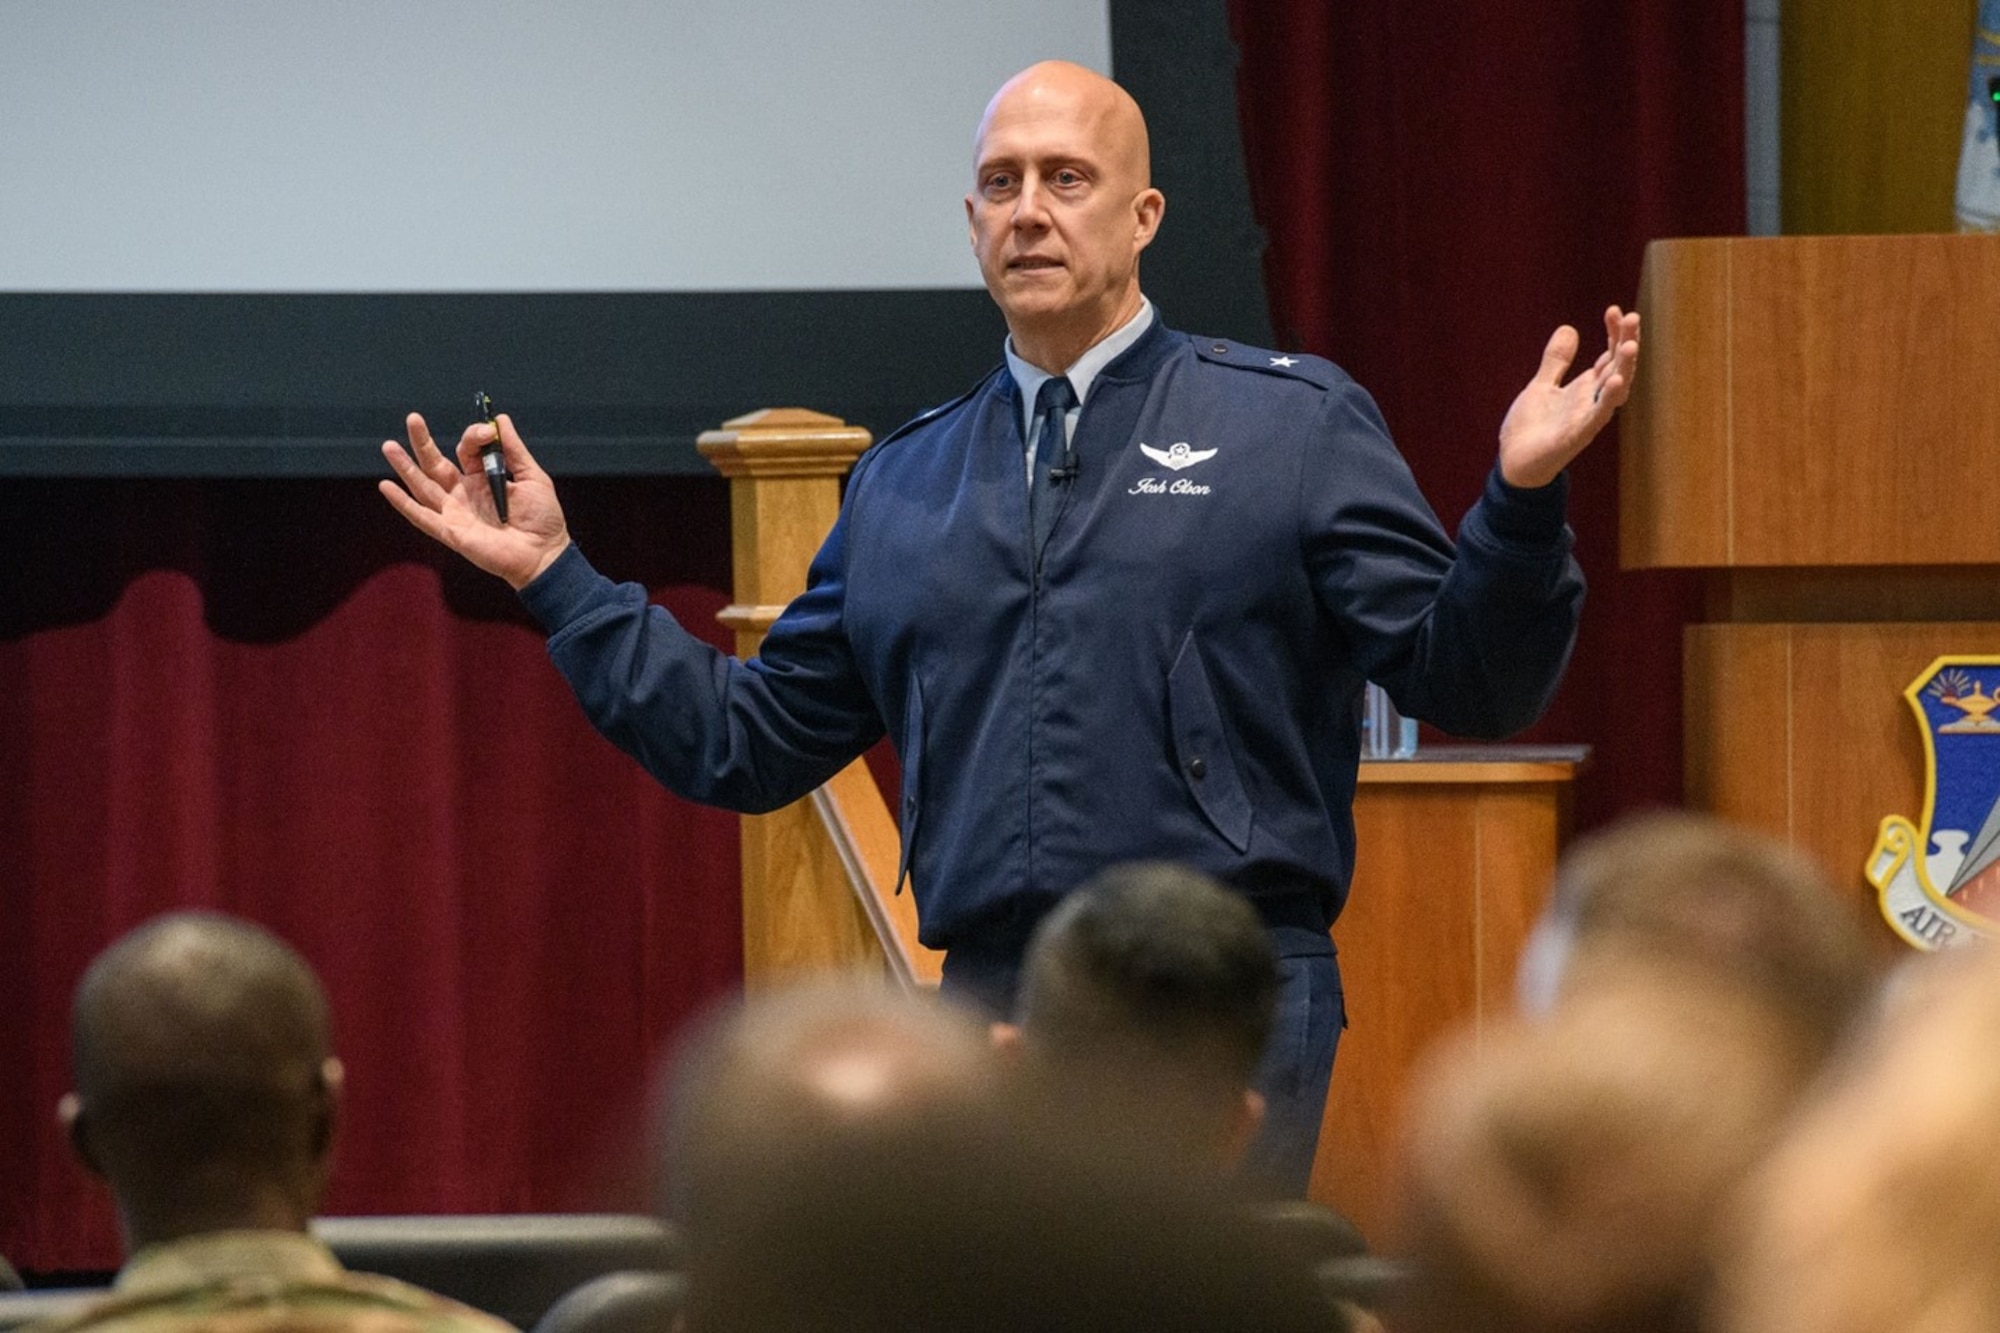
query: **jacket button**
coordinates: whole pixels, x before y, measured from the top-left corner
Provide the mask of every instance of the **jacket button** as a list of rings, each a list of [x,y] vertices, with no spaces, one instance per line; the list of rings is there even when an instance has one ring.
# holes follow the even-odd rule
[[[1187,764],[1187,771],[1193,778],[1199,780],[1205,777],[1207,766],[1204,759],[1200,757],[1195,757]]]

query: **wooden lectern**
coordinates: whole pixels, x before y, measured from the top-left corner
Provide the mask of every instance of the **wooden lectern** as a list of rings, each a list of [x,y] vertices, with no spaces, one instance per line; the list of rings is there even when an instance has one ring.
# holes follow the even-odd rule
[[[1621,554],[1624,567],[1701,569],[1708,574],[1707,618],[1684,635],[1687,802],[1783,838],[1813,855],[1873,913],[1875,896],[1862,871],[1884,816],[1919,813],[1925,796],[1924,747],[1901,693],[1940,655],[2000,654],[2000,259],[2000,236],[1905,235],[1654,241],[1646,251],[1638,303],[1645,320],[1643,364],[1624,420],[1621,449]]]

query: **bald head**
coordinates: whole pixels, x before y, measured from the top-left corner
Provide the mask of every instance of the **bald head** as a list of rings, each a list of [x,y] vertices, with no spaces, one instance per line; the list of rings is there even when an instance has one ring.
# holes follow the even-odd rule
[[[317,1204],[331,1128],[331,1100],[340,1070],[331,1056],[327,1006],[316,978],[302,958],[273,935],[247,922],[205,912],[161,916],[120,939],[93,962],[76,990],[72,1023],[76,1089],[64,1107],[80,1152],[109,1181],[131,1232],[143,1241],[231,1224],[288,1222],[294,1212],[300,1225]]]
[[[73,1014],[73,1041],[79,1091],[91,1099],[167,1081],[221,1086],[250,1083],[278,1086],[307,1082],[330,1052],[326,1004],[315,976],[301,957],[271,934],[246,922],[208,913],[178,913],[155,919],[116,942],[91,965],[78,987]]]
[[[1006,81],[989,101],[975,135],[975,165],[993,126],[1032,120],[1060,120],[1073,125],[1092,139],[1112,167],[1142,188],[1150,184],[1150,147],[1147,127],[1139,105],[1125,89],[1112,80],[1082,65],[1052,59],[1031,66]]]
[[[971,239],[987,288],[1006,317],[1017,354],[1051,373],[1063,373],[1085,351],[1139,311],[1138,257],[1157,231],[1165,201],[1151,186],[1149,144],[1144,118],[1131,96],[1109,79],[1079,65],[1052,61],[1033,66],[1006,82],[987,106],[975,139],[975,187],[966,200]]]
[[[1000,1079],[983,1027],[943,1002],[903,994],[878,983],[833,980],[757,996],[722,1016],[677,1065],[669,1101],[668,1186],[676,1207],[692,1233],[706,1230],[716,1210],[768,1175],[782,1176],[787,1155],[801,1145],[836,1139],[867,1142],[933,1116],[951,1119],[992,1105]]]
[[[1016,1114],[983,1026],[942,1001],[844,981],[753,997],[714,1027],[677,1070],[677,1181],[689,1288],[684,1327],[694,1331],[1089,1328],[1146,1330],[1326,1327],[1301,1269],[1274,1259],[1224,1200],[1134,1157],[1105,1152],[1087,1127]]]
[[[953,1008],[872,983],[839,981],[816,983],[756,998],[724,1020],[714,1034],[705,1072],[707,1097],[772,1112],[848,1120],[890,1114],[902,1105],[958,1096],[968,1082],[978,1083],[991,1075],[986,1045],[975,1023]]]

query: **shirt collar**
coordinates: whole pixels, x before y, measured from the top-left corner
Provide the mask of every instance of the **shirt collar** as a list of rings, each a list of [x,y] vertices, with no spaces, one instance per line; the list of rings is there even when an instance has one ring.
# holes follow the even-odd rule
[[[302,1281],[325,1280],[338,1277],[343,1270],[331,1251],[309,1234],[273,1230],[248,1230],[205,1233],[147,1246],[132,1257],[120,1271],[113,1286],[122,1294],[141,1294],[254,1277]]]
[[[1154,312],[1149,300],[1142,295],[1139,309],[1131,319],[1084,352],[1066,371],[1080,406],[1087,400],[1095,378],[1110,362],[1137,342],[1151,325]],[[1025,422],[1032,413],[1041,384],[1052,377],[1050,373],[1028,363],[1017,355],[1010,336],[1003,345],[1006,363],[1017,388],[1018,420]]]

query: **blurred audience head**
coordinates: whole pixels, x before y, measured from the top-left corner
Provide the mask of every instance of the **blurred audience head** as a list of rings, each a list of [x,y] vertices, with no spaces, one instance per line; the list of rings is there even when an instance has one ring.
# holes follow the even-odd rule
[[[1127,1154],[1101,1152],[1087,1129],[1062,1132],[1039,1114],[1015,1114],[983,1027],[937,1003],[874,989],[815,986],[751,999],[708,1033],[681,1067],[673,1104],[679,1124],[670,1135],[687,1243],[687,1326],[693,1333],[922,1328],[931,1330],[1329,1328],[1329,1308],[1306,1272],[1280,1264],[1251,1235],[1230,1203],[1179,1171],[1144,1168]]]
[[[1756,1176],[1718,1254],[1721,1278],[1711,1326],[1729,1333],[1985,1333],[2000,1326],[2000,1265],[1994,1262],[1994,1238],[2000,1234],[2000,960],[1985,946],[1949,955],[1915,959],[1803,1108],[1793,1128]]]
[[[1264,1101],[1250,1086],[1272,1029],[1280,977],[1269,934],[1249,902],[1204,874],[1172,863],[1140,862],[1111,868],[1066,897],[1040,926],[1026,953],[1015,1029],[1000,1031],[1002,1043],[1018,1042],[1026,1075],[1068,1112],[1131,1128],[1149,1148],[1185,1161],[1232,1165],[1255,1136]]]
[[[1757,987],[1828,1048],[1874,992],[1876,962],[1857,916],[1806,857],[1768,838],[1695,813],[1660,813],[1632,819],[1580,840],[1561,860],[1549,906],[1530,939],[1520,969],[1522,1007],[1540,1013],[1598,975],[1618,976],[1635,957],[1671,960]]]
[[[207,1231],[253,1228],[303,1230],[325,1188],[342,1071],[332,1054],[327,1006],[316,977],[299,954],[259,926],[213,913],[185,912],[158,917],[115,942],[89,966],[75,994],[72,1019],[75,1089],[62,1100],[61,1116],[81,1160],[109,1183],[129,1249]]]
[[[1434,1051],[1412,1090],[1404,1155],[1403,1244],[1416,1276],[1410,1290],[1410,1328],[1468,1333],[1605,1333],[1693,1329],[1714,1228],[1730,1196],[1770,1143],[1819,1063],[1816,1042],[1753,987],[1707,979],[1679,964],[1634,959],[1620,978],[1602,977],[1539,1019],[1502,1020]]]
[[[910,1120],[986,1118],[1001,1114],[1001,1074],[982,1024],[936,997],[909,995],[875,979],[821,978],[756,995],[713,1013],[673,1064],[663,1099],[662,1200],[692,1237],[707,1231],[711,1214],[731,1208],[747,1186],[771,1172],[782,1174],[792,1154],[844,1137],[866,1139]]]

